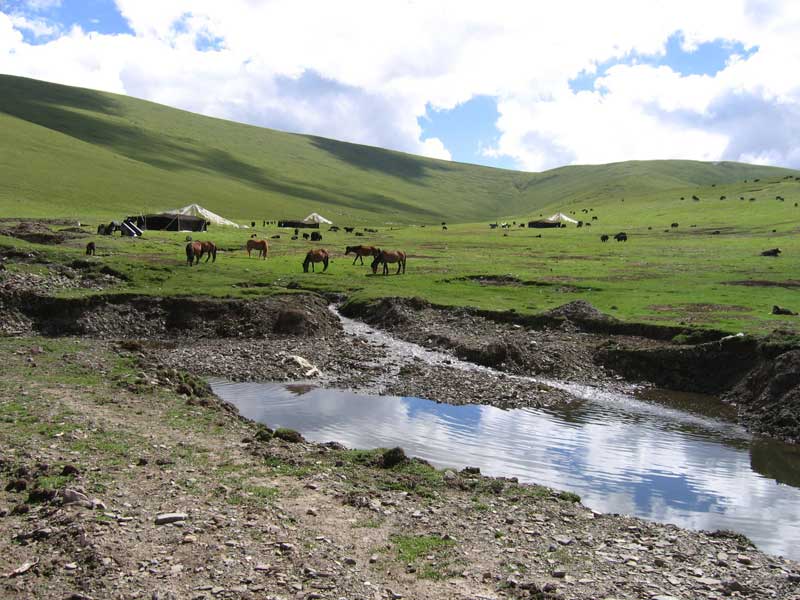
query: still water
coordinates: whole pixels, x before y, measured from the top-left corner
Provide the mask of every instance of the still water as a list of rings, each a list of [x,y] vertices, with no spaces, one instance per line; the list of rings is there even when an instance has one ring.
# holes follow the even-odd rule
[[[722,418],[686,412],[660,401],[584,389],[579,395],[584,399],[559,410],[520,409],[507,411],[480,405],[453,406],[410,397],[370,396],[300,385],[240,383],[212,380],[213,391],[236,406],[245,417],[276,427],[290,427],[313,441],[338,441],[353,448],[402,446],[408,454],[423,458],[440,467],[478,466],[486,475],[511,476],[579,494],[584,504],[600,512],[624,513],[694,529],[728,529],[744,533],[765,551],[800,560],[800,449],[778,443],[753,440],[742,428]]]

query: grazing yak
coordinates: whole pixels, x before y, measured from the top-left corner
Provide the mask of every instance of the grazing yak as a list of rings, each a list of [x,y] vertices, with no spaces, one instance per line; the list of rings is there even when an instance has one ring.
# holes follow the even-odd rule
[[[96,253],[96,245],[94,241],[90,241],[86,246],[86,255],[90,255],[94,256]]]
[[[592,216],[592,220],[598,220],[598,217],[594,215]]]
[[[679,227],[679,223],[675,222],[674,222],[669,226],[672,228],[677,228]]]
[[[778,257],[781,252],[780,248],[772,248],[774,249],[769,249],[761,252],[760,256],[767,256]]]
[[[609,236],[606,234],[604,234],[600,236],[601,243],[602,242],[606,242],[609,240]]]
[[[794,316],[799,313],[789,310],[791,309],[781,307],[777,305],[774,305],[771,312],[774,315],[785,315]]]
[[[626,233],[624,232],[618,232],[614,237],[614,239],[618,242],[626,242],[628,238]]]
[[[348,233],[353,233],[354,229],[354,227],[344,227],[345,232]]]
[[[312,232],[310,237],[311,241],[322,241],[322,236],[320,232],[316,231]]]

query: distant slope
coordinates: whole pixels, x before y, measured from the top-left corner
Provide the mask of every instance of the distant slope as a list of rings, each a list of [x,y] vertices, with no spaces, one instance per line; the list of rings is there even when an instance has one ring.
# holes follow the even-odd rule
[[[688,161],[651,161],[592,166],[570,166],[535,174],[443,161],[312,136],[292,134],[215,119],[132,98],[0,74],[0,216],[93,216],[116,218],[133,213],[162,210],[196,202],[227,217],[244,221],[301,217],[314,210],[337,222],[397,222],[476,221],[512,215],[532,214],[544,207],[659,193],[667,190],[730,183],[749,178],[778,178],[795,171],[734,163],[713,164]]]

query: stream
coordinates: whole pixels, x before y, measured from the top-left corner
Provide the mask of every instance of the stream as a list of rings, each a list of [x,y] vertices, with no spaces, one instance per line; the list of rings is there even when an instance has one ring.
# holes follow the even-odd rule
[[[692,395],[650,390],[626,394],[562,382],[537,380],[570,392],[579,400],[557,409],[502,409],[481,405],[452,406],[414,397],[374,396],[317,387],[313,384],[241,383],[212,379],[213,392],[236,406],[243,416],[270,426],[297,429],[310,441],[337,441],[353,448],[402,446],[408,455],[420,457],[441,468],[479,467],[484,475],[511,477],[577,493],[585,505],[599,512],[628,514],[699,530],[729,529],[744,534],[766,552],[800,560],[800,448],[753,437],[731,420],[730,409],[712,397],[701,397],[701,409]],[[372,343],[392,346],[393,354],[468,369],[485,369],[392,337],[341,316],[346,332],[370,339]]]

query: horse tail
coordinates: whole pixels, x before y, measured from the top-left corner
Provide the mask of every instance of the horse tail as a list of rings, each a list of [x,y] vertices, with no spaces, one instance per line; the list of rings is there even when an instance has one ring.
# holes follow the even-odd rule
[[[186,251],[187,261],[189,266],[193,266],[192,265],[194,258],[194,252],[193,248],[192,243],[188,243],[186,246]]]

